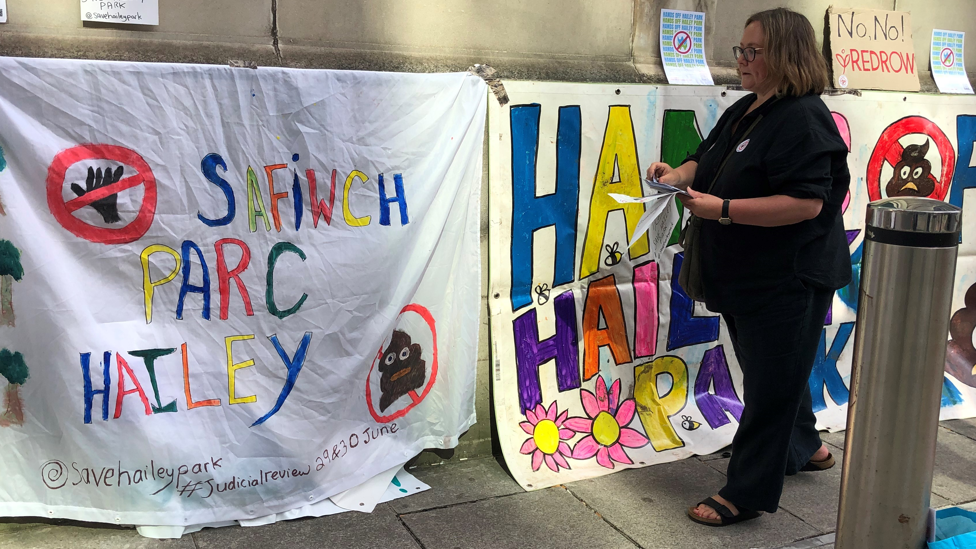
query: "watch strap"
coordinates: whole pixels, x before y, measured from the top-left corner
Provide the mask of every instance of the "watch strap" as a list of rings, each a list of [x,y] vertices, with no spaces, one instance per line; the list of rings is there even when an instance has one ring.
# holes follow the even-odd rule
[[[730,199],[725,199],[723,202],[721,217],[725,219],[730,219],[729,214],[730,203]]]

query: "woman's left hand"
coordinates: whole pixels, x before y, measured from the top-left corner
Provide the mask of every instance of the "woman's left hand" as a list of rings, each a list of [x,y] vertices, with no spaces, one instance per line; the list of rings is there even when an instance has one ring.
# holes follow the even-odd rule
[[[686,191],[693,197],[690,198],[678,195],[684,207],[688,209],[696,216],[703,219],[712,220],[718,220],[721,216],[723,204],[723,199],[713,195],[698,192],[690,188]]]

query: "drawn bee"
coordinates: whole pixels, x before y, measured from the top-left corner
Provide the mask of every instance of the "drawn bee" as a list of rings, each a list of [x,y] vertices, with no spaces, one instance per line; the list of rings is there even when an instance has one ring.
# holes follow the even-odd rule
[[[930,196],[934,191],[938,181],[931,174],[932,164],[925,158],[930,146],[930,141],[926,140],[925,145],[910,145],[904,148],[900,161],[894,167],[894,175],[885,188],[889,197],[902,196]]]
[[[543,305],[547,303],[550,297],[550,293],[551,291],[547,283],[536,285],[535,290],[536,295],[537,293],[537,301],[539,305]]]
[[[683,415],[681,425],[685,430],[692,431],[698,429],[702,424],[694,420],[688,415]]]
[[[604,262],[606,266],[611,267],[619,263],[622,259],[622,254],[619,250],[619,242],[614,242],[613,246],[609,245],[606,245],[605,248],[608,254]]]

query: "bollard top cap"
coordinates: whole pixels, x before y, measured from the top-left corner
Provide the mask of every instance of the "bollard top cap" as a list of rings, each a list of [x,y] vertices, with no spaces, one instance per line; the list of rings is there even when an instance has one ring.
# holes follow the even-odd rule
[[[960,232],[962,213],[960,207],[935,199],[915,197],[895,197],[872,202],[867,206],[866,226],[876,228],[899,232],[940,234]]]

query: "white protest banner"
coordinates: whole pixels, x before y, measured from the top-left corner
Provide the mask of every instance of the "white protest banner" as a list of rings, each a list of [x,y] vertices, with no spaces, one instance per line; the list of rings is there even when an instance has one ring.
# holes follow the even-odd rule
[[[0,428],[0,516],[31,515],[123,524],[179,526],[263,517],[314,504],[396,468],[426,447],[450,448],[473,422],[480,300],[479,204],[487,89],[482,79],[465,74],[404,74],[0,58],[0,283],[0,388],[6,395]]]
[[[841,8],[830,6],[827,11],[827,30],[829,38],[830,63],[834,87],[843,88],[916,91],[920,89],[912,36],[911,15],[907,12],[865,9]]]
[[[81,20],[97,22],[148,25],[159,25],[158,8],[158,0],[80,0],[81,14]]]
[[[494,402],[499,438],[509,469],[524,488],[532,489],[712,452],[731,443],[742,409],[741,373],[722,320],[685,295],[676,281],[682,258],[676,222],[641,233],[638,223],[658,202],[618,201],[611,195],[640,196],[650,194],[640,183],[652,161],[663,161],[675,166],[696,149],[721,115],[743,93],[714,88],[505,82],[512,104],[489,109],[490,155],[490,307],[495,368]],[[855,281],[835,293],[809,383],[820,428],[837,430],[845,428],[862,250],[864,214],[867,202],[890,196],[930,196],[964,207],[964,224],[956,277],[941,413],[943,419],[976,416],[976,350],[971,342],[976,320],[976,213],[965,189],[976,188],[976,169],[971,162],[976,134],[976,99],[869,92],[862,96],[825,97],[841,135],[850,145],[851,195],[843,207]]]

